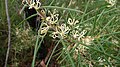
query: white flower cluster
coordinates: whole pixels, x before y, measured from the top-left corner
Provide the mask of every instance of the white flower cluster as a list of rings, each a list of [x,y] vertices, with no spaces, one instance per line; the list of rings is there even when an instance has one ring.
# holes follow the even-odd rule
[[[42,25],[41,24],[41,28],[40,28],[38,33],[40,33],[40,37],[41,36],[45,35],[48,31],[48,30],[52,30],[52,36],[54,39],[57,38],[62,38],[62,39],[66,37],[66,33],[67,35],[69,31],[69,27],[67,26],[65,25],[67,24],[63,24],[59,25],[58,20],[59,22],[59,17],[58,19],[59,14],[56,14],[54,11],[53,13],[49,12],[50,14],[50,16],[46,17],[45,23],[44,21]]]
[[[68,19],[67,23],[64,23],[60,24],[59,20],[58,16],[59,18],[59,13],[58,15],[55,10],[54,10],[52,14],[49,10],[50,16],[46,17],[46,18],[45,22],[42,23],[41,28],[40,27],[38,34],[39,32],[40,36],[42,36],[46,34],[47,34],[48,30],[52,31],[51,32],[51,38],[52,36],[55,40],[55,38],[59,38],[63,39],[70,35],[71,38],[76,39],[80,41],[81,38],[85,36],[83,35],[85,35],[87,31],[85,30],[82,31],[80,30],[78,25],[79,21],[74,19],[68,18]]]
[[[56,10],[54,10],[52,14],[49,10],[49,12],[50,16],[45,17],[44,20],[41,25],[40,29],[38,30],[38,34],[41,36],[43,36],[47,34],[48,30],[52,31],[51,35],[54,39],[57,38],[62,38],[62,39],[67,37],[67,36],[69,32],[71,37],[72,35],[72,38],[80,40],[85,34],[86,32],[86,30],[80,31],[79,26],[80,25],[76,25],[80,22],[79,21],[74,19],[68,18],[68,19],[67,23],[64,23],[60,24],[59,21],[59,17],[58,19],[59,15],[59,13],[58,15]],[[40,9],[41,5],[40,0],[23,0],[22,2],[25,6],[25,4],[29,6],[29,9],[35,8],[36,10]]]
[[[66,36],[69,32],[69,30],[70,30],[68,26],[65,25],[67,24],[61,24],[61,26],[56,27],[55,32],[52,33],[52,37],[55,38],[63,38],[61,39],[68,37]]]
[[[41,5],[41,4],[40,0],[23,0],[22,3],[23,4],[27,4],[29,7],[29,9],[34,8],[37,10],[38,9],[40,9]]]
[[[68,23],[71,30],[71,32],[70,32],[72,37],[75,39],[77,39],[79,42],[81,38],[85,36],[83,35],[85,35],[87,31],[85,30],[83,30],[81,31],[78,24],[80,22],[77,20],[69,18],[67,23]]]
[[[115,5],[117,1],[118,0],[105,0],[106,2],[110,4],[111,5],[109,5],[106,7],[111,7]]]
[[[49,29],[51,27],[46,24],[48,23],[43,23],[41,26],[40,30],[39,28],[40,35],[45,35]]]

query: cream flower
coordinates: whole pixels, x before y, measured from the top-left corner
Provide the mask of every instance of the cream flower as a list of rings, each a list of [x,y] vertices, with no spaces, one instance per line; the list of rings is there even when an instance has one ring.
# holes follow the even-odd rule
[[[64,24],[60,25],[62,26],[57,26],[55,30],[56,31],[52,33],[52,37],[55,38],[62,38],[62,39],[66,37],[66,34],[68,34],[70,30],[69,27],[68,27]]]
[[[62,25],[57,27],[60,29],[57,30],[61,36],[62,38],[66,37],[66,34],[68,34],[70,30],[69,27],[68,27],[64,24],[60,24]]]
[[[38,33],[40,33],[40,35],[43,35],[47,33],[49,29],[49,26],[45,23],[44,22],[41,28],[41,30],[40,28]]]
[[[79,35],[78,40],[79,42],[81,38],[85,36],[84,35],[88,32],[85,30],[83,30]]]
[[[33,7],[36,9],[40,9],[41,5],[40,1],[38,0],[36,1],[36,5]]]
[[[54,39],[59,37],[59,32],[57,31],[58,32],[54,32],[53,31],[52,36]]]
[[[39,34],[43,34],[47,33],[47,32],[49,28],[50,27],[44,27],[42,28],[41,29],[41,33]]]
[[[83,44],[90,45],[91,45],[91,44],[94,39],[94,37],[88,36],[85,37],[81,39],[83,43]]]
[[[75,24],[79,23],[79,21],[74,19],[69,18],[67,23],[72,26],[73,25],[77,25]]]
[[[41,5],[41,4],[40,0],[23,0],[22,3],[23,4],[27,4],[29,7],[29,9],[34,8],[37,10],[38,9],[40,9]]]
[[[111,7],[115,5],[117,1],[118,0],[104,0],[110,4],[111,5],[106,6],[108,7]]]
[[[79,37],[79,32],[77,30],[73,30],[72,33],[74,39],[75,37],[75,39]]]
[[[46,20],[47,21],[51,24],[56,24],[58,22],[58,18],[59,14],[51,14],[51,16],[47,17]]]
[[[22,0],[22,4],[24,4],[22,5],[27,4],[27,5],[31,2],[27,0]]]

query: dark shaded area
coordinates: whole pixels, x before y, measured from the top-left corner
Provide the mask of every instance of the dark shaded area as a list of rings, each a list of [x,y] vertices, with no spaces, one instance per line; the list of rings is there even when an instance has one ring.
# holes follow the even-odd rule
[[[38,16],[35,16],[29,19],[27,19],[28,23],[29,23],[30,27],[32,27],[33,30],[37,29],[39,27],[38,23],[39,25],[39,21],[37,20]],[[24,9],[25,13],[25,17],[27,18],[31,16],[32,15],[36,14],[37,13],[35,9],[34,8],[30,9],[28,8],[30,7],[27,7]]]
[[[36,29],[36,32],[39,28],[41,22],[40,21],[41,19],[38,20],[37,18],[40,16],[35,16],[29,19],[27,19],[27,21],[34,32]],[[38,59],[42,60],[43,58],[44,60],[46,56],[48,52],[48,51],[43,42],[42,42],[41,46],[38,51],[38,57],[39,55]],[[32,15],[36,14],[37,13],[35,9],[34,8],[30,9],[28,8],[30,7],[26,7],[24,11],[25,11],[25,16],[26,18],[25,19],[31,16]]]

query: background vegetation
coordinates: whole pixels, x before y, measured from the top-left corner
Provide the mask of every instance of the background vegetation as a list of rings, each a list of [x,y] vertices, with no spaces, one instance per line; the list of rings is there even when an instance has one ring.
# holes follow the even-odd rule
[[[60,21],[67,21],[68,18],[74,18],[80,21],[78,25],[82,28],[80,29],[87,29],[87,33],[85,34],[83,39],[87,38],[90,42],[89,46],[87,43],[89,43],[88,41],[85,41],[85,43],[72,39],[68,39],[73,42],[71,43],[65,39],[59,42],[63,45],[61,52],[60,50],[60,55],[57,59],[58,63],[61,67],[89,67],[87,66],[94,67],[99,67],[99,66],[103,67],[107,66],[114,67],[119,67],[120,65],[120,1],[117,1],[115,5],[111,7],[106,7],[110,4],[104,0],[42,0],[42,4],[45,9],[46,7],[46,10],[51,10],[56,8],[58,12],[60,15]],[[35,35],[33,31],[28,27],[26,26],[26,22],[22,23],[20,22],[22,22],[24,18],[24,14],[19,14],[19,12],[23,5],[22,5],[20,0],[9,0],[8,4],[11,23],[11,46],[8,63],[8,66],[17,67],[17,66],[21,66],[25,67],[27,65],[31,65],[32,62],[34,46],[36,42],[36,39],[37,35]],[[6,17],[4,0],[0,0],[0,66],[3,66],[4,64],[7,47],[7,43],[8,39],[7,35],[8,35],[7,21]],[[73,45],[77,42],[77,46]],[[51,56],[54,57],[55,55]],[[90,39],[95,39],[93,40]],[[70,48],[73,47],[75,48]]]

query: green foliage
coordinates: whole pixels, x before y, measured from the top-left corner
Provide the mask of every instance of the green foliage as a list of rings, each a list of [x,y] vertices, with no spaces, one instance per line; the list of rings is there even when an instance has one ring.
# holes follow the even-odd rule
[[[59,14],[59,20],[60,24],[65,23],[68,27],[69,25],[67,24],[68,18],[79,20],[79,23],[76,25],[79,26],[79,30],[87,30],[87,32],[80,40],[72,38],[72,37],[71,33],[68,33],[67,38],[63,39],[55,39],[51,38],[55,45],[62,45],[62,48],[54,48],[53,50],[53,54],[51,55],[47,64],[48,65],[51,58],[57,57],[56,59],[61,67],[85,67],[92,66],[97,67],[102,66],[100,67],[107,66],[119,67],[120,65],[120,17],[120,1],[117,0],[116,4],[112,7],[108,7],[109,3],[104,0],[42,0],[42,7],[45,8],[47,14],[47,11],[51,11],[51,14],[54,10],[52,9],[56,9],[58,14]],[[36,35],[36,33],[31,30],[25,20],[23,21],[24,17],[23,12],[20,16],[19,12],[22,6],[21,1],[13,0],[9,0],[9,11],[11,22],[11,47],[8,66],[19,66],[23,65],[32,64],[33,56],[33,50],[36,44],[38,44],[38,39],[36,39],[40,37]],[[4,63],[7,46],[7,36],[8,34],[6,17],[5,10],[4,1],[1,0],[0,3],[0,51],[0,62],[2,67]],[[54,53],[58,51],[56,50],[62,50],[57,53]],[[47,36],[42,38],[50,37],[48,34]],[[74,30],[74,27],[72,27],[72,30]],[[49,31],[50,33],[51,35],[51,31]],[[36,46],[35,51],[37,48]],[[35,53],[34,56],[36,56]]]

